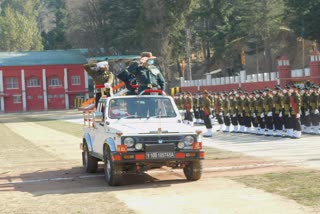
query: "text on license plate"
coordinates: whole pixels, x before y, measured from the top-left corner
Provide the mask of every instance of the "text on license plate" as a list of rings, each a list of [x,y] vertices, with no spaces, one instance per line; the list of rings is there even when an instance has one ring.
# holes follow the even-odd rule
[[[146,159],[164,159],[175,158],[175,152],[147,152],[146,155]]]

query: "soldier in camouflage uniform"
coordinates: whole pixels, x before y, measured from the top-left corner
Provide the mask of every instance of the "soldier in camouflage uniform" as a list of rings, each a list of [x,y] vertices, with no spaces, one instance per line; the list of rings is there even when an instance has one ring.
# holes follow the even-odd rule
[[[280,86],[276,86],[274,91],[273,102],[274,112],[273,117],[275,129],[276,132],[274,136],[278,137],[282,137],[283,131],[283,110],[283,97]]]
[[[319,112],[319,99],[318,88],[316,85],[312,85],[310,92],[310,110],[312,129],[312,134],[319,134],[319,123],[320,119]]]
[[[264,91],[264,106],[266,123],[266,127],[268,130],[266,136],[273,136],[273,128],[274,124],[273,117],[273,103],[272,90],[268,88]]]
[[[204,91],[202,95],[202,107],[204,122],[207,129],[207,132],[202,135],[205,137],[211,137],[213,134],[212,129],[212,125],[209,117],[211,113],[212,109],[211,108],[212,105],[210,99],[208,97],[208,91]]]
[[[108,96],[112,95],[112,87],[111,89],[114,80],[114,76],[112,72],[110,71],[109,70],[109,66],[107,61],[102,61],[104,62],[93,63],[89,63],[84,65],[84,69],[85,69],[89,76],[91,76],[94,82],[96,90],[95,97],[95,106],[97,107],[100,97],[104,94]]]

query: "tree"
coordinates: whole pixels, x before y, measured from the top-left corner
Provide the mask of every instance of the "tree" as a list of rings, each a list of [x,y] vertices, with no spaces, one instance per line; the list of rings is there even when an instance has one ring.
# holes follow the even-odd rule
[[[0,45],[0,50],[5,51],[21,51],[36,50],[40,50],[43,48],[41,43],[41,39],[36,20],[36,16],[31,16],[30,13],[25,13],[26,15],[21,14],[21,11],[14,10],[11,6],[7,6],[2,12],[2,16],[0,16],[0,38],[1,36]]]
[[[320,15],[319,17],[320,9],[320,0],[306,0],[302,1],[296,0],[285,0],[286,11],[287,17],[286,15],[285,19],[288,23],[289,27],[294,30],[297,35],[307,39],[320,41],[320,30],[317,26],[320,21]]]

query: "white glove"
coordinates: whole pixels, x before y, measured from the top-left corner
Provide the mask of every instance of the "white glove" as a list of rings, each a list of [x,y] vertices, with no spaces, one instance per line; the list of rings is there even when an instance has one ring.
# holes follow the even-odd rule
[[[319,110],[317,109],[316,108],[314,114],[319,114]]]
[[[223,116],[223,113],[221,112],[220,111],[219,116]]]
[[[235,114],[234,112],[233,117],[236,117],[236,113]]]
[[[279,114],[280,119],[282,116],[283,116],[281,111]]]
[[[288,116],[290,119],[291,117],[291,113],[289,111]]]
[[[268,112],[267,116],[270,117],[272,117],[272,112]]]
[[[103,62],[99,62],[96,64],[97,68],[104,68],[108,66],[108,62],[106,61],[101,61]]]
[[[263,118],[264,118],[264,113],[261,113],[260,117]]]
[[[230,113],[228,113],[227,112],[226,117],[230,117]]]
[[[111,88],[111,84],[109,83],[104,83],[104,87],[107,88]]]
[[[253,118],[256,118],[256,113],[253,113]]]
[[[297,114],[296,115],[297,120],[299,117],[300,119],[300,114],[299,113]]]
[[[243,117],[243,113],[241,113],[241,117]]]
[[[213,115],[209,115],[209,118],[212,119],[214,118]]]
[[[310,115],[310,111],[308,109],[305,113],[306,116]]]

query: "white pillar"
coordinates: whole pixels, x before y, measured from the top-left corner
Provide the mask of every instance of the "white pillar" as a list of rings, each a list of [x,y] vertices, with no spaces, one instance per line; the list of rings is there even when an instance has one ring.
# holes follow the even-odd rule
[[[85,94],[85,99],[89,99],[89,93],[88,89],[89,91],[88,79],[88,75],[86,71],[84,69],[84,77],[85,85],[85,89],[87,92]]]
[[[64,68],[64,81],[65,97],[65,107],[68,111],[69,107],[69,101],[68,86],[68,69],[66,68]]]
[[[25,76],[25,72],[23,68],[21,71],[21,78],[22,94],[22,100],[23,110],[25,113],[26,109],[26,91]]]
[[[4,94],[4,88],[3,85],[4,87],[3,77],[3,73],[1,69],[0,72],[0,94]],[[5,108],[4,107],[4,96],[1,96],[0,99],[0,112],[4,112]]]
[[[48,109],[48,104],[47,89],[46,74],[46,69],[42,69],[42,74],[43,90],[43,94],[44,110],[47,111]]]

